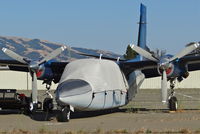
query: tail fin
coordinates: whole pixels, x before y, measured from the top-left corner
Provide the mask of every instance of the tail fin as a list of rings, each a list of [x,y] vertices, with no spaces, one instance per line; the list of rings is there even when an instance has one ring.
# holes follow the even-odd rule
[[[141,3],[140,10],[140,18],[139,25],[138,40],[137,45],[142,48],[148,51],[149,51],[149,49],[146,45],[146,32],[147,28],[146,13],[146,6],[142,4]],[[139,58],[141,60],[145,59],[141,56],[139,55],[136,57]]]
[[[145,6],[142,4],[141,3],[140,10],[140,18],[139,25],[138,40],[138,44],[137,45],[142,48],[146,50],[148,49],[146,46],[146,26],[147,28],[146,24],[147,26],[146,17],[146,6]]]
[[[146,17],[146,6],[141,3],[140,10],[140,17],[139,26],[138,39],[137,46],[138,46],[148,51],[150,51],[148,47],[146,45],[146,31],[147,27],[146,24],[147,26]],[[145,58],[143,56],[139,55],[137,55],[134,59],[128,60],[129,62],[138,61],[145,60]]]

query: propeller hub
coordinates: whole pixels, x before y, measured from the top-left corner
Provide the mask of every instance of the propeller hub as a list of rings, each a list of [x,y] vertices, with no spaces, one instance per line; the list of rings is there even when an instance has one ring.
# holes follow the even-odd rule
[[[172,63],[171,65],[170,60],[171,56],[167,55],[160,57],[158,64],[158,68],[162,70],[166,70],[172,66]]]
[[[161,64],[158,64],[158,72],[161,76],[164,70],[165,70],[165,71],[167,75],[168,76],[172,74],[174,69],[174,65],[171,63],[165,63]]]
[[[171,63],[167,62],[163,62],[165,63],[159,63],[159,68],[162,70],[166,70],[172,66]]]

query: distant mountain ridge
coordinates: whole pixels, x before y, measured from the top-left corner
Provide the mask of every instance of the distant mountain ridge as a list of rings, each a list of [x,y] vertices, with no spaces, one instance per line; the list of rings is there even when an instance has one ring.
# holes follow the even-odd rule
[[[1,50],[4,46],[5,47],[13,51],[22,56],[27,57],[32,59],[36,59],[41,58],[43,57],[57,48],[65,44],[60,44],[47,41],[38,39],[30,39],[18,37],[14,37],[0,36],[0,48]],[[70,60],[82,58],[85,58],[85,56],[78,55],[76,52],[80,52],[89,54],[98,55],[102,54],[105,56],[114,58],[121,57],[122,57],[121,55],[113,53],[114,52],[100,50],[96,50],[84,48],[72,47],[67,46],[67,51],[63,52],[57,59],[57,60],[66,61],[70,58]],[[1,51],[0,52],[0,58],[3,59],[12,59],[6,55]],[[70,51],[70,52],[68,51],[69,49]]]

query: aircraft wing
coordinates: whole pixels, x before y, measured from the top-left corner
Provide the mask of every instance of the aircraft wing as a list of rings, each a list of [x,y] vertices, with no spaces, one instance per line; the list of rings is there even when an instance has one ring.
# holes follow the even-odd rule
[[[8,67],[6,70],[20,71],[24,72],[28,72],[29,71],[26,64],[21,63],[15,60],[8,60],[0,59],[0,66],[4,66]]]
[[[0,65],[3,66],[14,66],[27,67],[27,64],[24,64],[19,62],[15,60],[5,60],[7,59],[3,60],[5,59],[0,59]]]
[[[21,63],[15,60],[6,60],[0,59],[0,65],[3,66],[8,66],[9,70],[16,71],[29,72],[28,65],[26,64]],[[58,62],[54,61],[52,62],[51,62],[49,66],[54,74],[62,74],[65,67],[68,63],[69,62]]]
[[[134,71],[134,70],[138,70],[137,69],[142,71],[145,75],[146,78],[155,77],[159,76],[158,72],[157,71],[157,63],[153,61],[147,60],[145,61],[140,61],[128,62],[124,61],[126,62],[120,62],[120,66],[125,74],[128,74]]]
[[[185,56],[181,58],[180,58],[178,62],[179,62],[180,66],[181,66],[185,67],[186,65],[189,72],[191,71],[195,71],[200,70],[200,55],[188,55],[190,56]],[[143,68],[145,69],[141,69],[143,73],[144,73],[146,78],[148,78],[160,76],[158,73],[157,68]]]
[[[186,56],[180,59],[179,61],[181,65],[187,65],[188,69],[188,71],[193,71],[200,70],[200,55],[188,55],[190,56]]]
[[[103,54],[101,57],[101,54],[97,55],[89,54],[80,52],[76,52],[77,54],[89,57],[99,58],[102,57],[100,58],[114,61],[120,60],[118,61],[126,61],[124,59],[120,59],[120,57],[118,57],[119,59],[105,56]]]
[[[148,78],[160,76],[158,73],[157,68],[157,63],[156,63],[152,61],[147,60],[145,61],[128,62],[121,62],[121,64],[120,64],[122,69],[123,69],[126,74],[128,74],[135,70],[139,69],[140,70],[144,73],[146,79],[147,78]],[[200,70],[200,55],[189,55],[191,56],[186,56],[179,59],[179,61],[178,61],[180,65],[184,67],[187,66],[188,71],[193,71]]]

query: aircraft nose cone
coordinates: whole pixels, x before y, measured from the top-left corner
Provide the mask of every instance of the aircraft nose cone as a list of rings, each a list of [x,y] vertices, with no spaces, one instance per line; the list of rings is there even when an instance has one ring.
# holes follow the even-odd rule
[[[65,81],[58,85],[60,86],[57,87],[56,94],[56,101],[60,104],[70,104],[75,102],[78,101],[79,98],[76,97],[79,96],[83,94],[85,94],[93,90],[92,89],[92,88],[89,83],[83,80],[79,80],[75,79],[77,80],[69,80]],[[77,100],[74,100],[75,99]]]

